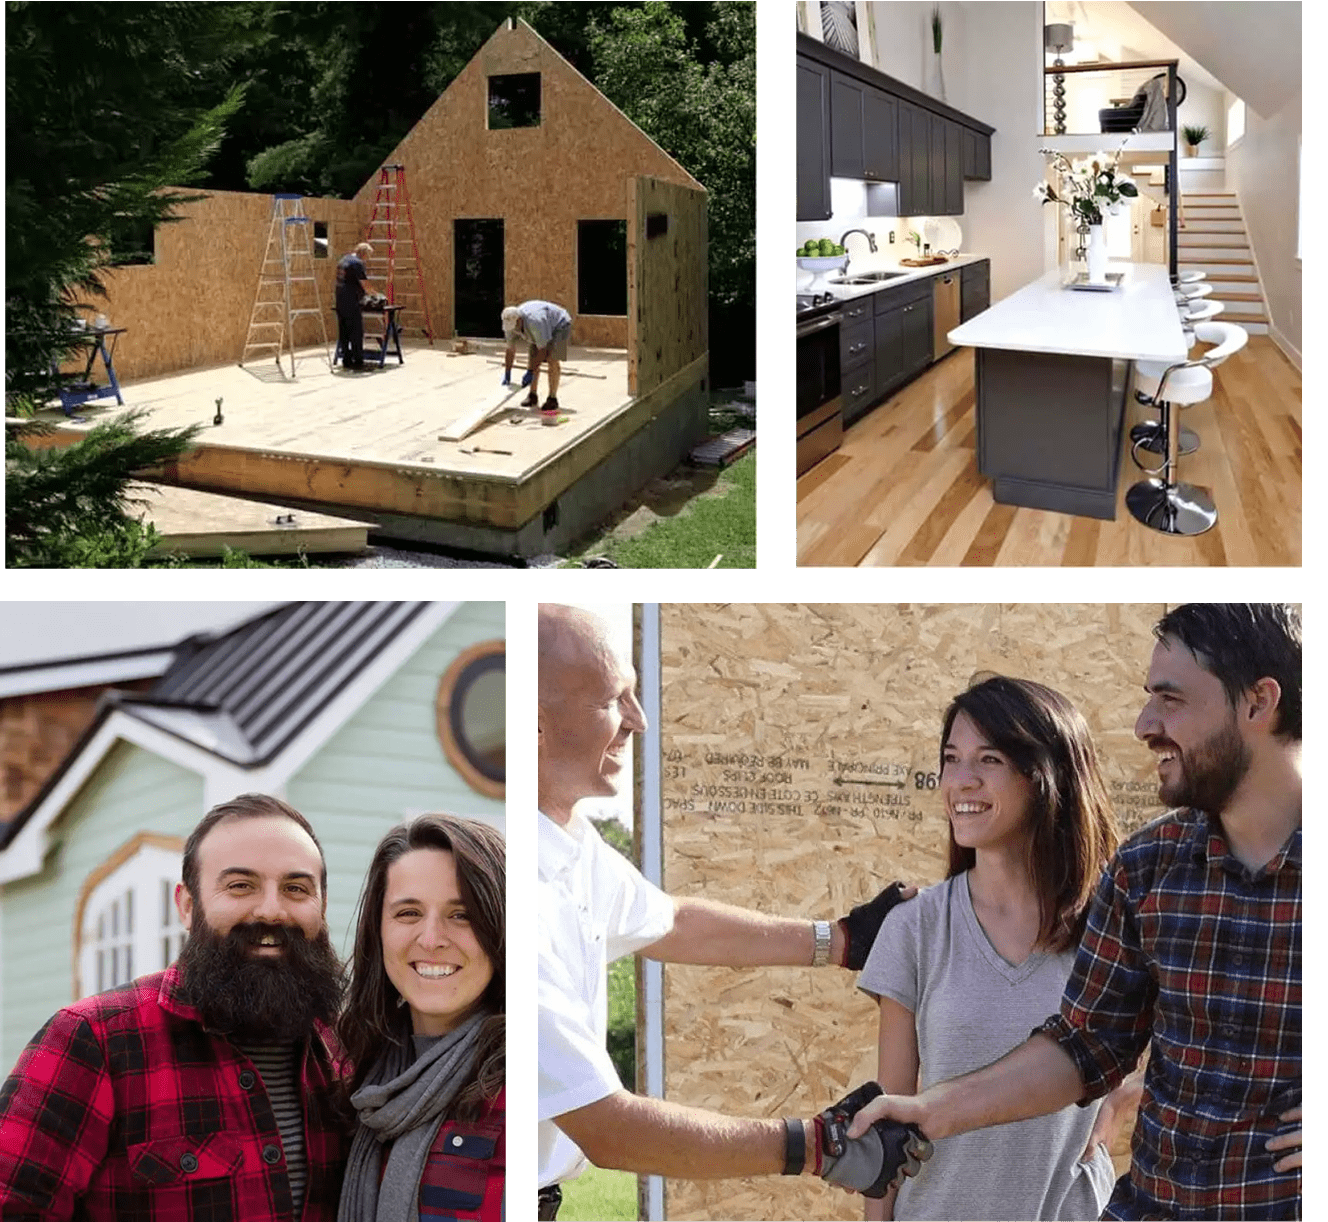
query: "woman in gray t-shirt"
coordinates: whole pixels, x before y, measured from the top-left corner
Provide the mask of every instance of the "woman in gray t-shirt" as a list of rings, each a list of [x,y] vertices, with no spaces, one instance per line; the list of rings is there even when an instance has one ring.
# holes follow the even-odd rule
[[[1087,725],[1070,701],[1044,685],[996,676],[967,690],[952,701],[942,724],[940,786],[950,824],[948,878],[892,912],[880,930],[858,985],[880,1001],[879,1081],[886,1093],[908,1094],[989,1064],[1014,1047],[1059,1006],[1095,885],[1117,841],[1115,822]],[[881,1202],[868,1201],[868,1219],[1098,1219],[1115,1180],[1110,1157],[1099,1139],[1109,1134],[1119,1095],[1098,1106],[1070,1107],[1050,1115],[942,1139],[920,1174]]]

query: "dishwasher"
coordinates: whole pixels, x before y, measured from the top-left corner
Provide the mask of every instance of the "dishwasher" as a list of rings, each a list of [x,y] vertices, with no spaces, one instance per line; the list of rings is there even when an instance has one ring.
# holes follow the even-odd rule
[[[934,277],[933,300],[934,333],[933,338],[933,360],[938,360],[956,347],[947,338],[949,332],[960,325],[961,317],[960,276],[958,272],[938,274]]]

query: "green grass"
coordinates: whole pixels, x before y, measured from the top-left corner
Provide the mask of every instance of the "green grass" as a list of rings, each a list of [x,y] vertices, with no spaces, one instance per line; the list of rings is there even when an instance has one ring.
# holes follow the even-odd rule
[[[637,1198],[637,1176],[628,1172],[601,1169],[592,1166],[579,1178],[563,1183],[563,1202],[559,1212],[559,1222],[635,1222],[638,1217]]]

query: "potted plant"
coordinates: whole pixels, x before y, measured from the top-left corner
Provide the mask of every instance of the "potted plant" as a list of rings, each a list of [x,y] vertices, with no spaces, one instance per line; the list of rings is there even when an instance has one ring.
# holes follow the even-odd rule
[[[1209,137],[1210,133],[1206,126],[1187,125],[1182,128],[1182,133],[1187,145],[1188,155],[1192,158],[1198,156],[1198,146]]]
[[[930,22],[934,55],[932,63],[935,95],[939,96],[940,100],[945,101],[946,95],[942,56],[943,40],[943,20],[939,4],[932,5]]]

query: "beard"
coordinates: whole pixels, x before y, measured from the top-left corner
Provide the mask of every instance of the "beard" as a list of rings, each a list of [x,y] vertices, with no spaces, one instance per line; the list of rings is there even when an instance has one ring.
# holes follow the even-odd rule
[[[1159,784],[1159,799],[1171,808],[1191,807],[1215,816],[1224,810],[1249,769],[1252,752],[1241,738],[1233,716],[1225,726],[1189,752],[1182,752],[1169,739],[1164,742],[1176,750],[1179,775],[1169,783]]]
[[[239,923],[224,935],[209,926],[200,906],[196,906],[197,917],[177,961],[185,998],[198,1009],[204,1026],[244,1042],[288,1042],[301,1040],[312,1032],[316,1020],[329,1025],[337,1015],[343,991],[343,969],[324,926],[314,938],[306,938],[298,927],[254,922]],[[270,956],[256,955],[253,950],[263,937],[271,937],[285,953]]]

